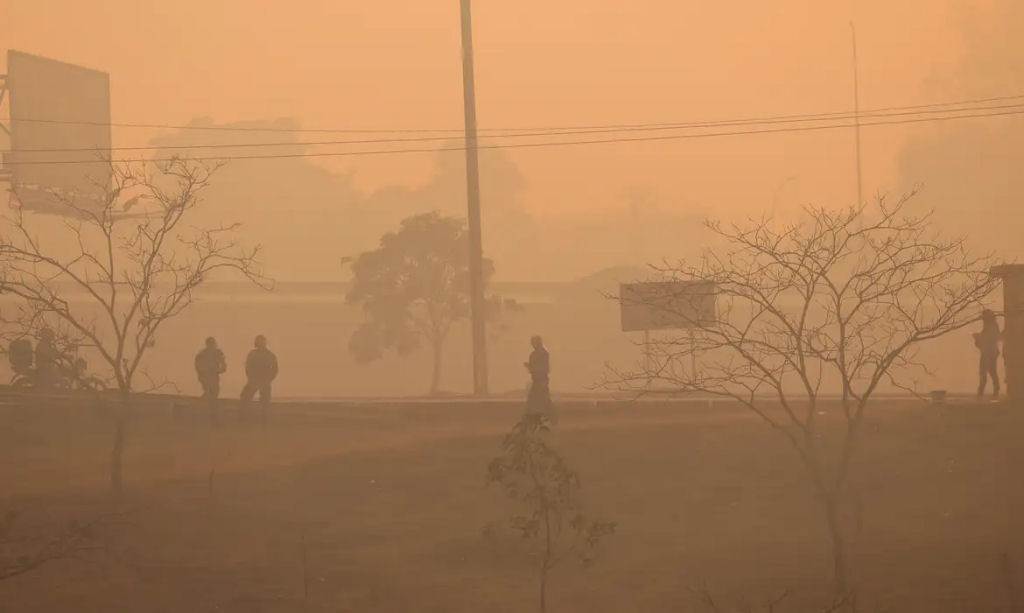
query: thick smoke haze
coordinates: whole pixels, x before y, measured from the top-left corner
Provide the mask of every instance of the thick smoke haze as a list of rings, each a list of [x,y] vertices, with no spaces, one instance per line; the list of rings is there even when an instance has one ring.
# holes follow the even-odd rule
[[[1024,217],[1020,197],[1024,190],[1024,176],[1021,172],[1021,156],[1024,151],[1024,121],[1018,115],[998,120],[936,126],[910,137],[899,157],[901,177],[906,186],[921,185],[926,202],[934,209],[943,226],[966,233],[976,248],[993,250],[1008,260],[1020,260],[1024,253],[1021,246],[1020,227]],[[1024,47],[1019,42],[1024,36],[1024,5],[1018,2],[1002,1],[984,3],[991,13],[979,13],[974,3],[965,3],[959,6],[963,31],[964,52],[954,67],[934,73],[924,88],[932,94],[941,89],[953,92],[953,98],[986,98],[1021,94],[1024,90]],[[1005,101],[993,104],[1013,104]]]
[[[482,129],[702,120],[847,110],[853,106],[849,20],[857,23],[863,108],[1005,94],[1021,56],[1014,29],[1021,9],[1012,3],[915,0],[898,3],[793,3],[689,6],[654,0],[634,3],[550,3],[533,0],[510,6],[480,4],[475,13],[479,115]],[[119,121],[180,124],[198,116],[218,125],[256,125],[284,116],[300,127],[454,129],[461,125],[458,13],[455,5],[394,0],[359,5],[314,0],[297,11],[280,3],[178,2],[173,9],[111,0],[102,10],[63,2],[14,3],[0,30],[6,45],[111,72],[113,115]],[[702,241],[700,218],[794,211],[807,202],[839,207],[855,200],[853,137],[849,129],[818,132],[494,152],[484,153],[484,247],[497,264],[497,279],[570,279],[637,258],[636,235],[644,236],[643,258],[677,257]],[[409,210],[461,211],[464,202],[460,154],[426,154],[240,163],[224,171],[240,201],[218,203],[228,219],[243,216],[251,232],[274,254],[273,273],[283,278],[327,280],[338,277],[337,259],[373,244],[380,230]],[[954,190],[941,186],[942,169],[930,170],[915,148],[935,151],[929,140],[947,133],[1007,132],[1021,120],[993,118],[942,125],[867,127],[863,135],[865,193],[898,191],[908,184],[923,183],[936,204]],[[167,137],[206,143],[225,134],[182,133],[115,128],[115,145],[136,146]],[[631,193],[639,188],[651,195],[646,213],[634,215]],[[526,234],[531,249],[517,250]],[[311,244],[323,249],[314,260]],[[976,190],[977,201],[992,201]]]
[[[256,613],[577,612],[963,613],[1024,611],[1024,171],[1024,0],[0,0],[0,105],[0,205],[0,609],[4,612]]]

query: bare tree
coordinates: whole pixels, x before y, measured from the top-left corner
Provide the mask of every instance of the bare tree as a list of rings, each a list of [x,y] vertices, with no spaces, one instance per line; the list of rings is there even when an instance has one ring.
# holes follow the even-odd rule
[[[132,392],[153,390],[139,388],[140,379],[152,383],[144,369],[144,360],[164,323],[180,314],[193,303],[196,289],[213,276],[225,272],[239,274],[257,284],[267,285],[258,265],[259,247],[241,248],[236,241],[237,224],[198,229],[189,224],[217,167],[178,158],[163,164],[114,164],[111,182],[99,204],[68,198],[59,199],[66,215],[55,219],[18,211],[5,218],[0,233],[0,292],[20,299],[15,319],[25,330],[53,324],[98,354],[121,398],[117,412],[110,473],[111,484],[116,493],[121,490],[125,422]]]
[[[980,303],[998,287],[989,273],[990,259],[969,254],[962,239],[945,239],[933,233],[929,215],[913,216],[907,210],[912,193],[891,204],[880,196],[875,206],[832,211],[808,206],[803,221],[779,228],[767,218],[744,225],[707,224],[724,244],[722,251],[705,253],[696,263],[657,268],[672,280],[712,282],[718,295],[718,320],[703,327],[696,336],[652,338],[648,362],[630,371],[611,370],[604,384],[641,392],[654,380],[685,391],[732,399],[749,409],[792,445],[803,465],[822,508],[831,539],[836,597],[845,600],[851,591],[841,507],[849,497],[851,464],[858,448],[867,408],[878,391],[888,386],[913,391],[912,372],[927,367],[917,358],[922,344],[977,322]],[[829,392],[838,397],[843,428],[837,448],[829,450],[817,419]],[[670,310],[677,317],[689,316],[682,300],[659,300],[652,308]],[[695,353],[701,359],[696,372],[689,366]]]

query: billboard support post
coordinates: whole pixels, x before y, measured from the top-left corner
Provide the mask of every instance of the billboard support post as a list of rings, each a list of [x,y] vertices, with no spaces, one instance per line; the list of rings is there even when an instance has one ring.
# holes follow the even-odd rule
[[[1002,280],[1003,288],[1003,311],[1004,319],[1003,342],[1003,355],[1005,374],[1005,387],[1007,396],[1011,401],[1018,402],[1024,399],[1024,264],[1006,264],[993,267],[989,274]]]
[[[695,382],[697,379],[697,369],[696,346],[696,336],[694,328],[689,328],[689,336],[691,355],[691,376]]]
[[[650,334],[649,330],[643,330],[643,368],[646,375],[648,388],[650,387],[652,380],[652,364],[650,348]]]

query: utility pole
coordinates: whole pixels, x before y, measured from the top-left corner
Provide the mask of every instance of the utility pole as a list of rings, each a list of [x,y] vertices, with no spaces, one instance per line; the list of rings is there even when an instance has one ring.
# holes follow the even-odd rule
[[[864,205],[862,193],[861,145],[860,134],[859,95],[859,83],[857,49],[856,36],[854,24],[851,20],[850,25],[852,41],[853,59],[854,101],[855,117],[856,161],[857,183],[857,206],[860,207]]]
[[[472,325],[474,395],[484,395],[488,393],[488,377],[486,335],[486,305],[484,297],[483,263],[477,135],[471,13],[470,0],[460,0],[465,124],[469,249],[469,263]]]

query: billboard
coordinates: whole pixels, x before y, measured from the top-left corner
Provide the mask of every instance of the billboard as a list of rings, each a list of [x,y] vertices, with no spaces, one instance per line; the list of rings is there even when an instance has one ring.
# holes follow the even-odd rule
[[[623,331],[643,331],[699,328],[713,324],[717,319],[716,302],[716,290],[714,282],[694,281],[671,281],[667,282],[648,282],[620,284],[620,299],[621,327]]]
[[[74,198],[79,206],[101,206],[101,196],[109,185],[111,172],[109,162],[111,142],[109,74],[21,52],[10,50],[7,56],[7,88],[10,99],[10,151],[8,158],[12,187],[19,202],[27,209],[56,212],[67,207],[60,206],[61,198]]]

